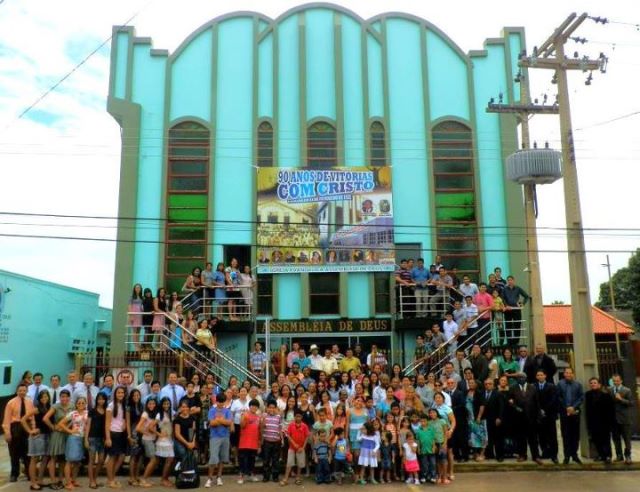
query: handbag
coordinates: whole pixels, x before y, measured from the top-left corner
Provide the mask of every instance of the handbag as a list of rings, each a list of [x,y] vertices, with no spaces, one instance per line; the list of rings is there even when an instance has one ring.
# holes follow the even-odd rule
[[[179,471],[177,475],[175,485],[177,489],[186,489],[199,488],[200,484],[200,477],[198,473],[196,460],[194,452],[189,449],[179,464]]]

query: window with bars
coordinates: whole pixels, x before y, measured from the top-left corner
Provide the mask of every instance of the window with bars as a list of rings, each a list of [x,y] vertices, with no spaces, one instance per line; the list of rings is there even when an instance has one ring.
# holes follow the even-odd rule
[[[203,267],[206,261],[207,247],[209,161],[210,153],[209,130],[199,123],[186,121],[178,124],[169,130],[168,139],[166,246],[165,253],[165,286],[168,292],[179,292],[187,276],[195,266]]]
[[[259,274],[257,277],[257,295],[258,299],[257,306],[257,315],[270,316],[273,314],[273,274]]]
[[[462,123],[451,121],[444,121],[432,129],[433,165],[437,234],[437,248],[444,265],[448,268],[456,267],[459,273],[467,273],[477,279],[480,266],[479,262],[476,205],[473,160],[473,146],[471,129]]]
[[[257,132],[257,165],[260,167],[273,167],[273,145],[274,141],[273,126],[268,122],[263,120],[258,127]]]
[[[340,290],[339,273],[309,273],[309,280],[310,306],[310,315],[339,314],[340,306],[339,307]]]
[[[320,121],[309,126],[307,133],[307,165],[314,168],[325,169],[337,166],[337,135],[335,127],[327,122]]]
[[[376,167],[384,166],[386,163],[386,144],[385,129],[382,123],[378,121],[373,121],[370,126],[370,162],[371,166]]]
[[[382,272],[376,272],[374,275],[375,310],[375,314],[389,314],[391,309],[390,274]]]

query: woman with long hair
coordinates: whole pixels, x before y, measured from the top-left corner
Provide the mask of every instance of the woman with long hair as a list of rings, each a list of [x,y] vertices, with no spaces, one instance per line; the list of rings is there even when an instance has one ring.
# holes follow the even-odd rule
[[[143,327],[141,331],[141,348],[149,347],[153,339],[152,330],[154,315],[154,302],[152,290],[149,288],[145,288],[143,292],[142,303],[143,314],[142,315],[142,323]]]
[[[84,457],[84,439],[88,417],[86,398],[81,396],[76,399],[75,410],[71,412],[66,416],[57,424],[57,428],[68,435],[65,447],[65,467],[64,471],[66,484],[65,489],[72,490],[81,485],[76,481],[81,462]]]
[[[226,279],[225,267],[223,262],[219,262],[214,273],[214,299],[217,306],[217,313],[218,317],[223,318],[225,313],[224,313],[227,300]]]
[[[160,399],[159,409],[155,417],[155,426],[157,430],[157,439],[155,443],[155,454],[150,460],[145,469],[141,483],[142,487],[148,488],[153,486],[149,479],[156,467],[160,458],[165,459],[162,471],[162,485],[166,487],[171,487],[173,485],[169,479],[171,467],[174,457],[174,448],[171,409],[171,400],[167,397]]]
[[[146,401],[143,412],[136,428],[137,433],[142,436],[141,441],[145,456],[151,463],[155,458],[155,441],[158,434],[156,417],[159,407],[156,399],[152,397]],[[154,463],[148,476],[147,471],[147,466],[140,481],[140,486],[146,488],[152,485],[146,480],[155,467]]]
[[[98,489],[97,479],[105,462],[105,447],[104,443],[105,439],[106,415],[108,400],[107,396],[100,391],[95,398],[95,407],[89,411],[87,426],[87,431],[85,435],[85,447],[89,452],[88,472],[89,482],[89,487],[93,489]]]
[[[114,390],[113,397],[113,401],[108,405],[106,414],[105,425],[105,445],[109,459],[106,465],[108,481],[107,485],[111,488],[121,488],[121,486],[116,480],[117,473],[122,464],[127,453],[126,410],[126,388],[119,386]]]
[[[162,337],[166,324],[167,305],[166,292],[164,288],[160,287],[157,291],[157,295],[153,300],[153,314],[154,312],[152,328],[154,333],[153,338],[151,343],[153,348],[157,350],[162,339]]]
[[[67,434],[57,428],[57,423],[61,421],[67,415],[73,410],[69,390],[62,389],[59,395],[59,402],[51,406],[43,418],[43,422],[52,430],[49,442],[49,457],[48,468],[50,479],[50,487],[54,490],[59,490],[63,488],[64,457],[65,453]],[[59,479],[56,481],[56,464],[60,463],[59,474]]]
[[[131,296],[128,305],[128,325],[131,331],[131,337],[130,341],[132,345],[133,350],[136,351],[140,348],[140,342],[139,335],[142,327],[143,297],[143,290],[141,284],[136,283],[133,287]]]
[[[196,266],[192,270],[191,274],[187,278],[182,288],[182,292],[186,294],[185,301],[188,305],[190,309],[197,313],[200,311],[203,294],[203,287],[201,277],[202,271],[200,267]]]
[[[137,431],[137,426],[144,410],[141,398],[141,392],[137,389],[133,389],[128,396],[126,415],[126,425],[129,448],[130,459],[129,464],[129,478],[128,483],[132,486],[137,486],[140,482],[139,477],[140,459],[143,453],[143,449],[140,441],[140,437]]]
[[[43,419],[51,407],[50,402],[50,396],[48,390],[43,390],[38,393],[36,402],[32,409],[21,418],[21,423],[26,432],[29,434],[28,443],[29,468],[30,490],[41,490],[42,486],[42,482],[48,459],[48,447],[51,430],[46,424]]]
[[[363,398],[356,398],[353,402],[353,407],[347,411],[347,416],[346,429],[348,429],[348,438],[351,444],[351,448],[353,455],[353,460],[354,464],[357,463],[360,450],[359,434],[364,424],[368,419],[368,413],[364,406]],[[356,475],[354,475],[354,483],[356,479]]]
[[[232,321],[236,321],[239,319],[237,315],[237,305],[241,297],[241,293],[239,289],[240,281],[240,277],[239,264],[237,258],[232,258],[229,266],[225,270],[225,279],[227,287],[227,295],[228,299],[229,319]]]

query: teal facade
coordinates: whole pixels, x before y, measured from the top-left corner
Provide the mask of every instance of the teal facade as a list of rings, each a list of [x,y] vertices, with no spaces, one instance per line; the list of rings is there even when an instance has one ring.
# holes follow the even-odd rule
[[[14,393],[24,371],[41,372],[45,375],[45,385],[52,374],[60,375],[64,384],[67,372],[75,368],[77,355],[89,352],[108,353],[110,349],[110,337],[112,324],[111,309],[100,307],[98,294],[6,271],[0,269],[0,398]]]
[[[478,275],[483,277],[497,265],[505,272],[522,271],[527,262],[523,253],[508,253],[512,250],[524,251],[524,239],[506,233],[508,227],[525,224],[519,187],[504,180],[504,157],[517,146],[516,124],[484,111],[490,98],[502,92],[508,103],[518,89],[513,83],[518,52],[525,48],[522,28],[505,28],[501,37],[487,40],[483,49],[465,54],[447,35],[424,19],[397,13],[383,14],[367,20],[336,5],[310,4],[294,8],[274,20],[253,12],[232,13],[209,21],[193,33],[172,53],[152,47],[151,39],[138,37],[132,27],[114,27],[109,98],[109,110],[123,128],[123,150],[119,216],[157,219],[161,225],[167,217],[167,134],[174,125],[185,121],[198,122],[210,132],[206,259],[222,262],[225,245],[243,245],[255,249],[257,125],[266,121],[273,126],[273,165],[285,167],[306,166],[308,127],[316,121],[327,122],[336,129],[338,165],[351,166],[368,165],[371,155],[371,123],[378,122],[383,126],[387,165],[392,166],[396,244],[409,244],[430,262],[438,251],[432,135],[437,124],[452,121],[467,127],[472,142],[475,191],[474,215],[478,232]],[[118,244],[115,294],[116,326],[125,325],[126,298],[134,282],[154,288],[164,284],[166,271],[165,229],[140,220],[123,224],[118,237],[132,242]],[[307,274],[278,274],[273,284],[273,317],[283,320],[309,318],[308,294],[309,282]],[[375,318],[373,273],[341,274],[341,307],[339,317]]]

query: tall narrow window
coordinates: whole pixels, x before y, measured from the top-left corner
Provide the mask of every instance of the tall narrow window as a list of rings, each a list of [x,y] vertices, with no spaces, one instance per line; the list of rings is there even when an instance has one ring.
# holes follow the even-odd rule
[[[309,127],[307,134],[308,162],[308,166],[316,168],[325,169],[337,166],[337,134],[335,128],[330,123],[324,122],[316,122]]]
[[[193,122],[183,122],[169,129],[167,181],[167,210],[165,264],[165,286],[169,292],[179,292],[187,276],[195,266],[203,267],[206,261],[207,223],[208,219],[209,145],[209,130],[200,124]]]
[[[374,275],[375,307],[376,314],[386,314],[390,313],[391,302],[390,281],[390,276],[388,273],[380,272],[376,272]]]
[[[472,134],[470,128],[461,123],[453,121],[444,121],[433,128],[433,152],[437,238],[437,248],[444,265],[448,268],[456,267],[459,273],[467,273],[478,280],[479,266],[477,223],[472,144]]]
[[[371,166],[376,167],[383,166],[386,164],[385,129],[381,122],[375,120],[370,127],[370,160]]]
[[[257,165],[260,167],[273,167],[273,127],[268,121],[264,121],[258,126],[257,135]]]
[[[271,316],[273,312],[273,274],[259,274],[257,277],[257,295],[258,299],[257,306],[257,314],[260,315]]]
[[[311,273],[309,276],[310,310],[310,315],[339,314],[340,285],[338,273]]]

